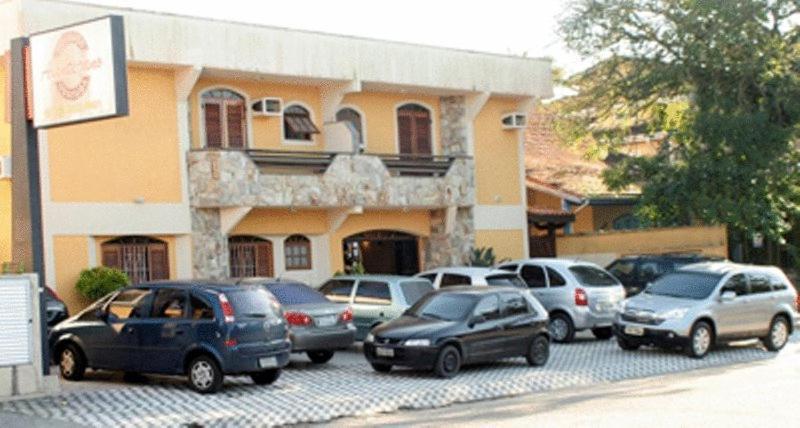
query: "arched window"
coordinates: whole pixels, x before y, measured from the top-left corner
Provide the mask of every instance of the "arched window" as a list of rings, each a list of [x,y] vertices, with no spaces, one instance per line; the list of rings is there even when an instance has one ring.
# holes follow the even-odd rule
[[[362,147],[364,143],[363,132],[363,117],[358,111],[352,108],[346,107],[339,110],[336,114],[336,121],[341,122],[349,122],[356,132],[356,142]]]
[[[127,274],[132,284],[136,284],[147,281],[169,279],[168,247],[166,243],[160,240],[141,236],[127,236],[107,241],[101,245],[102,253],[102,265],[118,269]]]
[[[403,105],[397,109],[397,118],[399,150],[400,154],[432,155],[432,127],[431,112],[425,107],[418,104],[411,103]]]
[[[285,107],[283,115],[284,137],[287,140],[312,141],[313,135],[320,132],[311,119],[310,111],[303,106],[296,104],[292,104]]]
[[[209,148],[242,148],[246,146],[247,131],[245,98],[236,92],[225,89],[213,89],[203,93],[201,99],[205,133],[205,145]]]
[[[310,241],[307,237],[300,235],[292,235],[287,238],[284,243],[285,263],[286,270],[307,270],[312,268],[311,255],[311,245]]]
[[[274,275],[273,264],[273,248],[272,243],[268,240],[252,236],[231,236],[228,241],[229,245],[230,265],[230,276],[234,278],[261,277],[270,277]]]

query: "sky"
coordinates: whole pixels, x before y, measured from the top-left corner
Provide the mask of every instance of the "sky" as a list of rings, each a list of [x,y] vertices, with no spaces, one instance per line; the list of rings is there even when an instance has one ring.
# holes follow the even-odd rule
[[[405,0],[401,2],[381,0],[260,0],[76,0],[83,3],[109,5],[243,22],[255,23],[283,27],[455,48],[504,54],[552,58],[555,66],[562,68],[569,74],[582,69],[585,65],[578,56],[568,51],[562,44],[556,31],[558,18],[565,12],[568,0]]]

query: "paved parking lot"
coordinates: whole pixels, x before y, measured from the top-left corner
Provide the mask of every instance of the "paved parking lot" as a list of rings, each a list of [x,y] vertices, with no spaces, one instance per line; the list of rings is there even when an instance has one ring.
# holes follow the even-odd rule
[[[613,341],[599,342],[585,338],[571,345],[553,345],[550,363],[545,368],[531,368],[520,358],[489,365],[469,368],[453,380],[441,380],[422,372],[398,370],[388,374],[375,374],[356,350],[341,353],[326,366],[312,366],[298,356],[275,385],[262,387],[251,384],[248,378],[234,378],[227,381],[225,390],[215,395],[200,395],[193,392],[178,378],[148,378],[144,383],[125,383],[116,375],[104,373],[92,374],[89,382],[66,383],[64,392],[60,396],[0,403],[0,411],[70,421],[89,426],[172,426],[190,424],[236,426],[265,426],[328,421],[337,417],[367,415],[404,409],[419,409],[445,406],[450,404],[579,386],[583,386],[772,358],[773,354],[752,343],[724,348],[711,353],[705,360],[692,360],[679,353],[650,350],[631,353],[620,351]],[[800,349],[800,337],[796,334],[788,347]]]

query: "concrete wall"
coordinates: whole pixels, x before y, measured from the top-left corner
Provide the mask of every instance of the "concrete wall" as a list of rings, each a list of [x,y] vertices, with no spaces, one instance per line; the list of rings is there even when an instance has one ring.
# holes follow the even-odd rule
[[[684,253],[699,253],[727,258],[727,249],[728,245],[726,228],[722,226],[714,226],[702,227],[698,226],[639,230],[633,231],[620,231],[562,236],[556,237],[557,257],[564,258],[572,258],[591,261],[602,265],[606,265],[615,259],[625,255],[642,254],[652,254],[673,252]]]

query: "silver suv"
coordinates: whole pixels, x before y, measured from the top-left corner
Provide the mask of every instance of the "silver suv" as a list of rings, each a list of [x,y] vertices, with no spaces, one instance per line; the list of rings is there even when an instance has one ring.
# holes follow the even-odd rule
[[[643,293],[626,300],[615,322],[614,330],[620,347],[625,350],[634,350],[643,345],[684,348],[690,357],[703,358],[715,343],[759,337],[769,351],[778,351],[785,345],[799,319],[797,293],[783,272],[775,267],[744,265],[727,262],[708,262],[690,265],[659,278],[647,286]]]
[[[604,340],[610,339],[613,335],[612,325],[616,314],[625,296],[624,288],[618,280],[598,265],[587,262],[548,258],[535,258],[509,262],[499,265],[497,269],[516,272],[527,285],[533,294],[548,311],[550,318],[549,330],[552,338],[558,342],[571,342],[574,338],[576,331],[590,329],[596,338]]]

